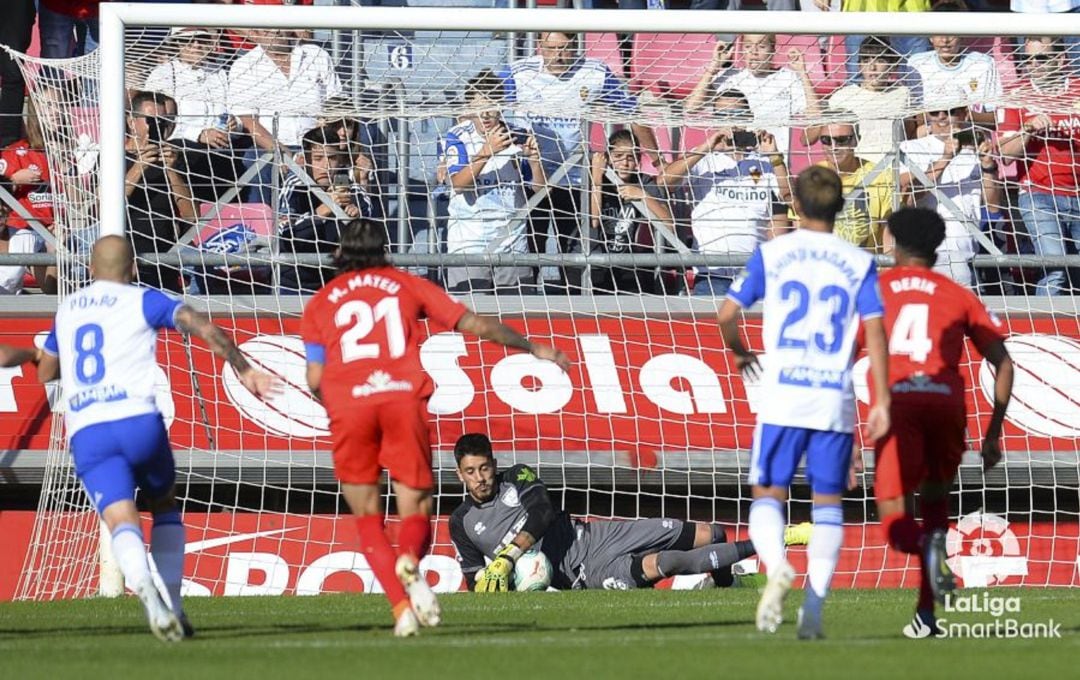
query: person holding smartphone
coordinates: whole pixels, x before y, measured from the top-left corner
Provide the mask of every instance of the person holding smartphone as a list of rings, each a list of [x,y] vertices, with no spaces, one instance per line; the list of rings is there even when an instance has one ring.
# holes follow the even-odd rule
[[[968,107],[938,104],[925,114],[926,136],[901,143],[899,147],[902,159],[900,188],[906,204],[935,210],[943,219],[946,227],[945,241],[939,247],[934,270],[965,286],[973,287],[974,279],[970,262],[977,248],[971,227],[980,227],[984,216],[984,206],[990,213],[999,212],[1002,201],[1002,185],[997,180],[998,165],[991,153],[991,145],[973,126]],[[930,181],[929,186],[918,180],[910,169],[920,169]]]
[[[191,192],[190,173],[183,156],[167,139],[172,134],[177,109],[175,100],[160,92],[137,91],[131,96],[131,109],[128,115],[125,149],[126,162],[125,189],[127,200],[128,235],[136,254],[169,251],[179,238],[196,219],[196,211]],[[178,292],[182,290],[179,271],[171,266],[140,262],[137,269],[137,279],[140,284]]]
[[[640,166],[642,151],[633,132],[627,128],[610,134],[606,153],[597,153],[592,156],[590,194],[591,253],[629,254],[654,251],[654,228],[662,227],[672,230],[673,220],[666,193],[657,186],[656,178],[642,173]],[[653,293],[657,291],[655,268],[603,267],[595,266],[590,269],[594,293]]]
[[[339,246],[342,228],[356,218],[379,218],[374,204],[362,185],[357,182],[346,153],[342,151],[337,127],[327,125],[310,129],[302,136],[300,160],[307,178],[294,172],[287,177],[282,185],[279,209],[280,249],[281,253],[333,253]],[[332,268],[315,265],[282,265],[279,285],[283,294],[310,294],[322,287],[334,274]]]
[[[529,252],[527,194],[539,190],[547,181],[537,140],[531,132],[508,124],[503,119],[499,104],[505,96],[503,80],[489,70],[484,70],[467,83],[464,102],[467,113],[460,118],[461,122],[449,130],[444,141],[445,154],[441,161],[445,166],[451,193],[448,210],[447,252],[451,254],[524,253]],[[536,281],[531,267],[468,267],[447,267],[446,288],[453,292],[517,292]]]
[[[786,231],[788,227],[787,208],[791,194],[787,167],[773,134],[734,126],[718,128],[701,144],[691,149],[682,157],[666,166],[658,181],[661,187],[672,190],[688,182],[692,201],[691,224],[696,250],[702,253],[750,255],[758,244]],[[723,297],[742,267],[696,267],[693,294]],[[750,108],[743,93],[731,90],[718,93],[714,105],[718,117],[732,116],[736,121],[748,117]]]

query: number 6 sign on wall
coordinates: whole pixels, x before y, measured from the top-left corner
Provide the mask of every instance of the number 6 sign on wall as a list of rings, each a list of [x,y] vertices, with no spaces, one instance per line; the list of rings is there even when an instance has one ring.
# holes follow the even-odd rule
[[[387,45],[387,49],[389,67],[395,70],[412,70],[414,67],[412,44]]]

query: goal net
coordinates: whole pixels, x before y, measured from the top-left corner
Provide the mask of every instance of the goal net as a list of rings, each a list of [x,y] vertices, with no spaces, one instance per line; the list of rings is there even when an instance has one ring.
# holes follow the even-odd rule
[[[532,464],[568,511],[589,518],[670,517],[725,524],[744,537],[749,500],[745,483],[757,394],[738,374],[714,325],[716,303],[756,243],[794,229],[789,180],[815,162],[836,168],[845,180],[846,204],[837,227],[843,237],[884,257],[889,251],[883,223],[902,204],[937,208],[949,227],[937,268],[974,289],[1005,323],[1018,373],[1000,466],[984,476],[977,453],[992,400],[993,372],[970,347],[965,355],[970,443],[953,495],[950,555],[966,585],[1077,585],[1080,340],[1076,299],[1080,213],[1077,169],[1079,64],[1071,39],[1028,37],[1080,33],[1074,17],[935,13],[902,17],[908,31],[948,30],[955,37],[885,36],[901,22],[891,15],[446,9],[259,8],[102,5],[102,50],[60,62],[19,56],[58,190],[56,229],[62,295],[86,282],[85,255],[96,234],[125,230],[137,248],[139,281],[178,292],[232,333],[248,358],[286,383],[283,395],[261,403],[204,346],[167,332],[159,346],[159,399],[175,450],[187,533],[186,594],[299,594],[375,588],[332,475],[326,414],[306,391],[298,321],[305,296],[322,285],[343,224],[359,216],[384,223],[395,262],[444,286],[469,304],[571,354],[570,372],[432,326],[421,356],[437,387],[430,404],[437,487],[437,543],[423,565],[443,592],[463,587],[445,519],[463,498],[451,451],[457,436],[487,432],[502,466]],[[35,600],[93,594],[99,587],[99,528],[73,472],[57,419],[34,535],[17,596]],[[837,586],[884,587],[917,585],[918,563],[886,550],[873,507],[873,456],[864,450],[865,471],[844,501],[848,523]],[[808,489],[800,476],[787,514],[793,521],[809,518]],[[761,348],[759,315],[751,311],[745,327],[751,347]]]

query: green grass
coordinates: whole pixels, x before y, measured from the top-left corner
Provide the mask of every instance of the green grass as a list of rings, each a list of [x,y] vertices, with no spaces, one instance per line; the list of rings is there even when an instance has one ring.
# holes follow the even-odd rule
[[[1074,677],[1080,653],[1080,591],[1031,589],[990,591],[995,596],[1020,596],[1022,612],[1010,615],[1023,622],[1060,621],[1062,639],[908,640],[899,633],[911,615],[914,591],[843,590],[832,593],[826,612],[826,641],[796,641],[793,624],[787,623],[776,636],[757,634],[751,621],[758,594],[750,590],[731,589],[706,591],[575,592],[495,595],[458,594],[442,597],[445,625],[408,640],[393,639],[387,607],[381,596],[338,595],[314,597],[189,599],[187,608],[198,637],[173,646],[160,643],[148,634],[136,599],[0,604],[0,678],[228,678],[374,678],[403,677],[420,679],[545,677],[550,678],[819,678],[864,677],[944,678],[1040,676],[1046,678]],[[957,613],[945,616],[963,622],[988,621],[989,616]],[[789,599],[788,618],[792,621],[801,594]]]

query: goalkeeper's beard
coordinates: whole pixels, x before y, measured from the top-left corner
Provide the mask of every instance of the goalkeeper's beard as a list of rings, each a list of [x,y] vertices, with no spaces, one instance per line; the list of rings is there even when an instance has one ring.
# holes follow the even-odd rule
[[[490,483],[483,485],[478,483],[474,488],[471,493],[475,500],[481,503],[491,501],[494,497],[494,483]]]

